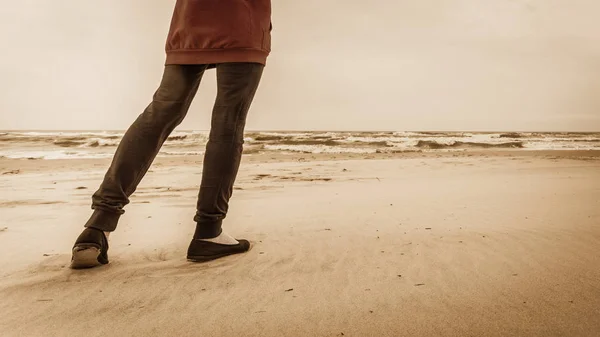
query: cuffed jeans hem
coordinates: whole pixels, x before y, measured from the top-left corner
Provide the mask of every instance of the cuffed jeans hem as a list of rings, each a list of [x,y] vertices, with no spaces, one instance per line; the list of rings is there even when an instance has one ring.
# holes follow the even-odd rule
[[[94,210],[94,211],[90,218],[84,226],[85,227],[93,228],[107,232],[111,232],[115,230],[117,226],[118,221],[121,215],[117,213],[113,213],[101,210]]]
[[[195,232],[193,238],[196,239],[207,239],[214,238],[220,235],[222,231],[222,220],[217,220],[219,221],[208,223],[203,222],[201,223],[197,223]]]

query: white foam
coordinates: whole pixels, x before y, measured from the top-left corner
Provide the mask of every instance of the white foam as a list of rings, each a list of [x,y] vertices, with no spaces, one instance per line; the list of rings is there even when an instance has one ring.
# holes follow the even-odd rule
[[[160,152],[159,152],[158,156],[192,156],[190,155],[197,156],[202,155],[205,153],[201,151],[162,151]]]
[[[110,158],[114,154],[108,153],[94,153],[90,152],[78,151],[45,150],[33,150],[31,151],[4,151],[0,152],[0,157],[3,157],[13,159],[42,159],[46,160],[69,159],[91,159]]]
[[[88,140],[87,139],[86,143],[79,146],[84,148],[87,147],[93,147],[112,146],[116,146],[120,143],[120,139],[116,139],[96,138],[92,138]]]
[[[378,150],[375,148],[358,148],[340,147],[321,145],[272,145],[266,144],[264,148],[268,150],[281,151],[301,152],[306,153],[347,153],[374,153]]]

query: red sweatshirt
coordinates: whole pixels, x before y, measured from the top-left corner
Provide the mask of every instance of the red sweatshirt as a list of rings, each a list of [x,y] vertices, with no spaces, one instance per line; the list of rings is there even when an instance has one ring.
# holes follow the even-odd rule
[[[271,48],[271,0],[177,0],[166,44],[166,64],[212,64],[234,62],[248,62],[265,64]]]

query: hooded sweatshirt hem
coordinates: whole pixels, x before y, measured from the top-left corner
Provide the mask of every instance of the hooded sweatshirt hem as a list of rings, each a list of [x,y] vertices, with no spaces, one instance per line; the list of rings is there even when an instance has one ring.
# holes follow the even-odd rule
[[[168,50],[166,53],[166,60],[165,65],[184,65],[207,64],[232,63],[259,63],[265,65],[269,52],[264,50],[245,48],[239,48],[235,49],[188,49]]]

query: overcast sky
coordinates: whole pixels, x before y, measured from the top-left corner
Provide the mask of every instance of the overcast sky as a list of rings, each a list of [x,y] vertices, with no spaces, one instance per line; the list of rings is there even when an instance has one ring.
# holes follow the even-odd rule
[[[273,4],[273,48],[258,92],[248,118],[247,130],[541,130],[600,131],[600,0],[275,0]],[[3,1],[0,11],[0,39],[2,46],[0,65],[0,129],[126,129],[149,102],[162,76],[165,40],[174,4],[174,0],[104,0],[100,1],[46,0]],[[215,96],[215,70],[206,73],[187,118],[179,129],[207,129]]]

